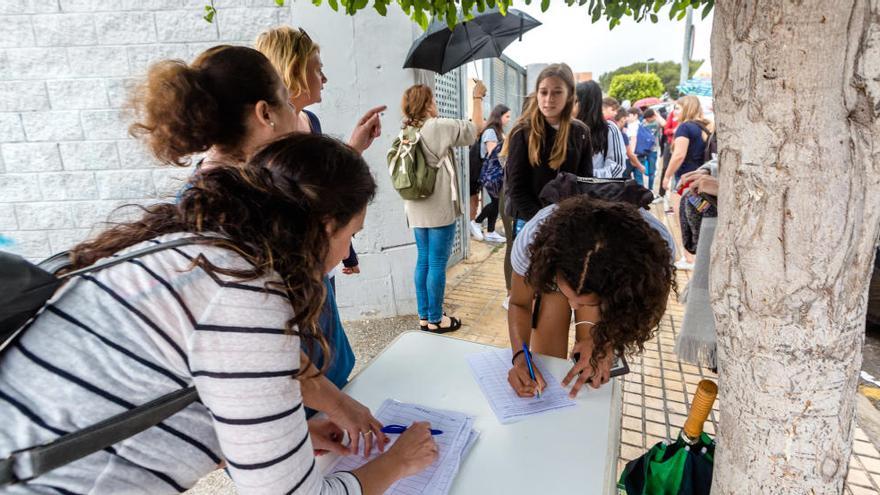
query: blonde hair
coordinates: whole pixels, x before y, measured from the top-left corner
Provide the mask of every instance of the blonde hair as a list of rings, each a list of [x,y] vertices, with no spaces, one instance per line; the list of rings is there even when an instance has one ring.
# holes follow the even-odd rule
[[[551,77],[559,78],[565,85],[568,93],[566,103],[562,110],[558,131],[547,164],[551,169],[558,170],[565,160],[572,117],[572,111],[575,100],[575,90],[574,75],[571,69],[566,63],[548,65],[538,76],[535,88],[536,96],[542,81]],[[536,97],[535,103],[525,110],[517,127],[523,128],[528,125],[528,155],[530,164],[536,167],[540,166],[541,147],[544,139],[546,120],[539,108]]]
[[[693,121],[703,125],[708,128],[711,126],[711,122],[704,117],[700,100],[696,96],[690,95],[686,95],[681,97],[677,100],[677,104],[681,107],[681,111],[679,123]]]
[[[267,57],[280,75],[284,84],[288,89],[292,99],[308,92],[307,68],[308,62],[312,55],[319,52],[319,47],[308,35],[304,30],[285,26],[280,26],[261,33],[255,41],[255,48]]]

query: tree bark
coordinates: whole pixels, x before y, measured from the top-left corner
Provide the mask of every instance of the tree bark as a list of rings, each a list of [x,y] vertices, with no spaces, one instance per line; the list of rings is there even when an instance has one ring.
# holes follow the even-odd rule
[[[880,217],[880,0],[727,0],[716,2],[712,41],[713,82],[720,154],[721,188],[719,227],[713,247],[711,285],[718,336],[721,411],[713,494],[841,494],[852,448],[854,401],[862,356],[868,283]]]

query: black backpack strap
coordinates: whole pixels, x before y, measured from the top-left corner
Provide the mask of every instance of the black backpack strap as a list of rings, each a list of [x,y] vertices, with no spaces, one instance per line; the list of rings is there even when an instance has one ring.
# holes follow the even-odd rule
[[[7,457],[0,459],[0,486],[28,481],[69,463],[76,461],[144,431],[160,423],[197,400],[199,395],[194,387],[188,387],[165,395],[135,408],[111,417],[84,429],[64,435],[49,443],[16,451]],[[63,274],[58,278],[69,278],[85,273],[96,271],[159,251],[212,239],[208,237],[185,237],[146,247],[118,257],[110,258],[90,266]],[[41,263],[48,271],[56,271],[70,265],[69,252],[64,252],[54,256]]]
[[[109,258],[89,266],[60,275],[59,278],[69,278],[86,273],[97,271],[134,259],[150,254],[168,249],[190,244],[195,244],[201,241],[213,239],[210,237],[187,237],[185,238],[180,238],[146,247],[121,256]],[[43,263],[60,263],[55,259],[66,254],[65,252],[48,259]]]
[[[82,430],[66,434],[49,443],[14,452],[8,457],[0,460],[0,486],[27,481],[67,464],[73,462],[128,438],[156,425],[196,401],[198,396],[194,386],[174,392],[100,422]]]

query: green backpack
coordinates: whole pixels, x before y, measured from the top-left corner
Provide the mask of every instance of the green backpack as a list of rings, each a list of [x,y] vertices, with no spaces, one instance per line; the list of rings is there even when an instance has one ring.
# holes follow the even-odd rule
[[[433,194],[436,179],[437,169],[428,165],[423,151],[420,145],[421,135],[418,127],[406,126],[394,141],[387,155],[387,159],[393,187],[404,200],[417,200],[427,198]]]

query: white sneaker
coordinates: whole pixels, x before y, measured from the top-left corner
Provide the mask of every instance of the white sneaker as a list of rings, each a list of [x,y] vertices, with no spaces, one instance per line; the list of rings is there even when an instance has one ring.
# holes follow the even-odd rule
[[[481,225],[473,221],[469,222],[470,233],[473,238],[479,241],[483,241],[484,237],[482,233]]]
[[[510,296],[507,296],[503,302],[502,301],[502,306],[505,310],[509,310],[509,306]]]
[[[675,262],[674,266],[678,269],[685,270],[693,270],[694,266],[694,263],[687,262],[686,258],[682,257],[682,258]]]
[[[493,231],[494,232],[489,232],[484,235],[485,240],[489,242],[502,243],[506,242],[506,238],[497,233]]]

